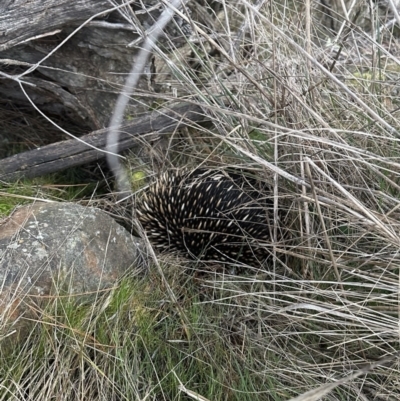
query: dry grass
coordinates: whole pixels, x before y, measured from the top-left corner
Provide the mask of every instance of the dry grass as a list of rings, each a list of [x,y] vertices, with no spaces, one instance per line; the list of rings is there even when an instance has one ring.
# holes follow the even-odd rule
[[[400,73],[399,40],[376,13],[354,9],[345,19],[339,6],[327,16],[327,9],[307,7],[308,2],[259,2],[255,6],[244,0],[220,2],[220,11],[204,10],[218,20],[213,29],[194,24],[186,49],[176,49],[173,55],[160,48],[155,58],[162,85],[170,84],[171,93],[157,94],[157,101],[172,102],[176,96],[201,104],[214,123],[212,127],[195,127],[172,135],[163,143],[159,165],[160,170],[173,166],[232,165],[255,169],[274,185],[277,209],[289,210],[292,245],[276,244],[274,264],[266,271],[249,270],[244,276],[205,272],[202,266],[179,265],[176,260],[159,260],[160,265],[141,280],[126,279],[114,290],[89,305],[77,305],[72,301],[58,301],[46,311],[46,320],[37,323],[25,345],[3,355],[0,371],[0,399],[71,400],[175,400],[194,399],[225,400],[287,400],[324,385],[339,384],[336,388],[322,388],[315,394],[306,394],[301,400],[377,400],[394,401],[400,398],[399,339],[399,254],[400,132],[397,83]],[[377,364],[372,371],[356,377],[349,375],[387,356],[394,358]]]

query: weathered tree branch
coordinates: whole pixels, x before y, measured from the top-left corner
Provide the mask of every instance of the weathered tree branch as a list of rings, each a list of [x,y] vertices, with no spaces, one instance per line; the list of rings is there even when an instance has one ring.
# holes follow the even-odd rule
[[[55,143],[41,148],[25,152],[0,160],[0,180],[7,181],[12,181],[22,178],[31,178],[77,166],[104,158],[105,153],[88,146],[88,144],[101,150],[105,149],[108,129],[102,129],[86,135],[80,138],[85,144],[74,139]],[[137,145],[137,137],[143,134],[158,131],[166,132],[175,130],[176,128],[196,122],[203,122],[208,120],[200,106],[185,103],[181,103],[171,108],[166,108],[149,113],[121,127],[119,150],[124,150]]]
[[[31,110],[31,100],[39,110],[59,125],[66,127],[70,123],[88,130],[96,130],[108,125],[117,98],[143,39],[146,35],[146,27],[150,27],[163,11],[162,3],[157,0],[95,0],[58,1],[50,0],[7,0],[0,2],[0,73],[0,91],[7,102],[16,110]],[[158,76],[153,64],[149,62],[146,68],[146,75],[141,78],[136,88],[137,94],[130,102],[127,113],[132,116],[137,116],[148,110],[153,101],[151,97],[140,97],[140,93],[156,93],[163,89],[158,83]],[[176,48],[185,44],[187,39],[172,20],[165,30],[165,35],[160,41],[164,47],[169,43]],[[15,79],[22,76],[27,97]],[[0,117],[0,128],[7,133],[3,128]]]
[[[113,8],[109,0],[72,0],[21,1],[9,0],[0,2],[0,52],[41,35],[45,36],[50,33],[62,29],[62,27],[70,24],[76,26],[83,22],[94,15]]]

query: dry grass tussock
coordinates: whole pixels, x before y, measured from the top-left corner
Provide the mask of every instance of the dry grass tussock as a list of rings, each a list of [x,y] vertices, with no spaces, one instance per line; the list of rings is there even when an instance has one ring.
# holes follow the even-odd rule
[[[177,96],[201,104],[214,122],[213,126],[194,127],[172,135],[163,143],[163,157],[158,156],[158,168],[205,165],[219,166],[231,165],[256,171],[272,183],[276,210],[289,210],[290,247],[278,242],[273,250],[275,260],[267,270],[248,269],[245,275],[231,275],[226,272],[209,272],[200,265],[179,264],[175,259],[159,258],[155,269],[141,280],[128,279],[92,304],[76,306],[73,300],[59,300],[45,311],[46,320],[38,322],[25,346],[2,357],[0,399],[71,400],[183,400],[187,399],[232,400],[287,400],[305,394],[300,400],[398,400],[400,396],[399,350],[400,180],[400,118],[398,100],[400,65],[399,40],[392,26],[376,12],[349,7],[345,13],[340,6],[332,10],[300,1],[269,2],[221,1],[215,9],[199,8],[217,20],[212,27],[193,24],[187,46],[170,53],[158,48],[155,63],[165,73],[161,82],[172,91],[156,98],[166,103]],[[368,373],[352,376],[354,372],[391,355]],[[153,170],[153,164],[145,162],[139,168]],[[312,394],[306,392],[330,384]]]

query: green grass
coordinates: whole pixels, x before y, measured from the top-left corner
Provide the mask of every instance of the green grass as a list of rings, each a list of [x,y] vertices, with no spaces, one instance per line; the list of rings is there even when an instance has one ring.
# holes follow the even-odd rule
[[[96,182],[82,182],[79,176],[73,175],[70,171],[69,175],[64,173],[54,174],[29,180],[25,179],[12,183],[0,183],[0,218],[8,215],[16,206],[20,206],[32,203],[34,201],[72,201],[91,196],[95,190],[99,193]]]
[[[65,380],[70,383],[84,381],[83,386],[89,390],[100,385],[102,397],[143,398],[148,393],[152,400],[168,395],[168,399],[185,399],[178,387],[182,383],[186,388],[210,399],[231,400],[251,400],[262,386],[267,397],[279,401],[286,392],[282,390],[280,395],[274,391],[279,387],[279,382],[269,375],[247,369],[248,360],[261,357],[249,339],[232,336],[231,330],[221,326],[221,317],[229,320],[229,314],[234,312],[235,305],[218,306],[213,303],[200,303],[197,287],[192,280],[185,277],[187,285],[175,294],[179,297],[179,308],[166,298],[162,282],[151,272],[151,277],[135,280],[127,278],[114,290],[89,304],[77,304],[74,298],[58,298],[44,309],[42,318],[34,327],[24,345],[15,345],[1,355],[3,361],[0,370],[3,385],[9,383],[0,392],[0,399],[4,399],[10,391],[16,396],[24,386],[31,388],[38,376],[51,376],[54,386],[61,386]],[[280,356],[268,351],[265,363],[279,363]],[[39,387],[29,395],[37,399],[43,399],[43,388]],[[186,318],[182,319],[181,310]]]

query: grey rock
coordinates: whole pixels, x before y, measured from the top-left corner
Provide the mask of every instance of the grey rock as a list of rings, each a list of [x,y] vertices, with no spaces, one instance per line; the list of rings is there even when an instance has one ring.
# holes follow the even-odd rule
[[[141,241],[133,236],[110,217],[99,209],[86,207],[71,203],[36,203],[18,209],[0,225],[0,347],[2,338],[11,333],[20,334],[22,321],[27,317],[32,318],[33,305],[41,305],[58,294],[65,294],[86,299],[97,294],[99,290],[113,287],[118,279],[127,272],[136,274],[144,269],[145,259],[142,252],[145,248]]]

